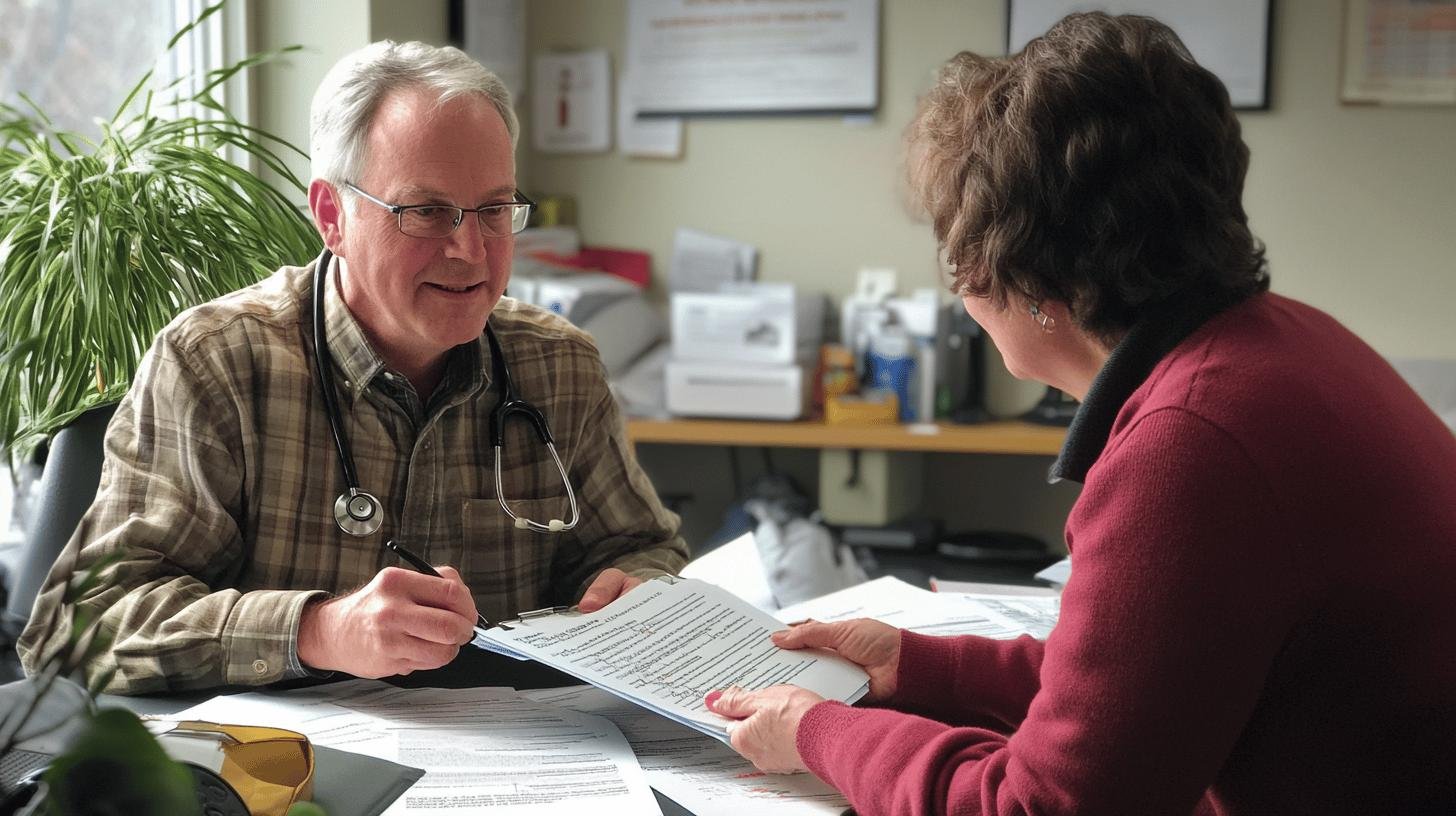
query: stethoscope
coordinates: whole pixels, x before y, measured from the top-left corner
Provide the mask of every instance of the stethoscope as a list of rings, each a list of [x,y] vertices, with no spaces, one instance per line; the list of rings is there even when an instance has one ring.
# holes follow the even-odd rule
[[[576,497],[556,449],[544,415],[540,410],[517,394],[501,348],[491,326],[487,324],[485,334],[490,348],[494,380],[500,391],[500,398],[490,417],[490,433],[494,451],[494,474],[497,497],[502,509],[513,521],[515,528],[541,532],[560,532],[573,529],[578,523],[579,515]],[[501,464],[505,423],[514,414],[521,414],[532,424],[555,464],[567,494],[571,515],[569,523],[554,518],[544,524],[516,515],[504,499]],[[383,521],[382,505],[375,496],[360,489],[355,466],[343,428],[342,416],[338,407],[326,339],[324,312],[324,285],[334,253],[325,248],[317,261],[313,274],[313,329],[316,352],[314,361],[325,408],[347,487],[334,503],[333,512],[336,523],[343,532],[360,537],[368,536],[378,531]]]

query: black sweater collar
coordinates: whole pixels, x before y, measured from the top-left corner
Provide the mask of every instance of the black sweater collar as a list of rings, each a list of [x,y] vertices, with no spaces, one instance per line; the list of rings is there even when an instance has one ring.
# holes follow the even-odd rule
[[[1118,344],[1094,379],[1070,426],[1060,455],[1050,468],[1048,482],[1053,483],[1069,480],[1081,483],[1106,446],[1114,423],[1124,404],[1145,381],[1157,364],[1180,343],[1210,319],[1230,305],[1228,300],[1205,295],[1166,302],[1132,327]]]

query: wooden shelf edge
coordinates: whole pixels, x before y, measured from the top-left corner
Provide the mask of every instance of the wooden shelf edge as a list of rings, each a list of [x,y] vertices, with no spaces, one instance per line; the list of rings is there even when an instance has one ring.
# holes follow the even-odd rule
[[[939,424],[932,426],[894,425],[826,425],[820,422],[795,422],[676,419],[665,420],[629,419],[627,423],[628,438],[635,444],[660,444],[771,447],[826,448],[964,453],[991,453],[1025,455],[1055,455],[1060,453],[1066,429],[1013,421],[992,422],[978,425]]]

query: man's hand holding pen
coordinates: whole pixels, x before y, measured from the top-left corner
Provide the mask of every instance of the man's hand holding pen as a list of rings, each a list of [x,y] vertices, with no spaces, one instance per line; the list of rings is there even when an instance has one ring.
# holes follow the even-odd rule
[[[433,576],[410,569],[388,567],[376,574],[368,584],[352,593],[305,606],[299,625],[298,654],[300,662],[314,670],[341,671],[361,678],[379,678],[447,665],[472,637],[479,617],[470,591],[453,567],[437,567]]]
[[[454,659],[461,645],[471,642],[476,626],[488,627],[492,624],[477,612],[471,592],[453,567],[434,567],[399,542],[390,539],[383,546],[397,555],[414,570],[392,567],[383,569],[365,587],[343,596],[307,605],[300,619],[297,650],[300,663],[315,670],[342,671],[357,677],[373,678],[407,674],[417,670],[439,668]],[[614,567],[603,570],[589,586],[577,607],[583,612],[595,612],[644,582]]]

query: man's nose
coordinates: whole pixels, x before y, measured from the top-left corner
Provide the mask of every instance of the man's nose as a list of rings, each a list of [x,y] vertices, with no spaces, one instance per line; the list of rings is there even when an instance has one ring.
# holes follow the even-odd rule
[[[447,257],[475,264],[483,263],[486,258],[486,236],[483,231],[478,215],[472,211],[463,214],[461,222],[447,238],[446,253]]]

